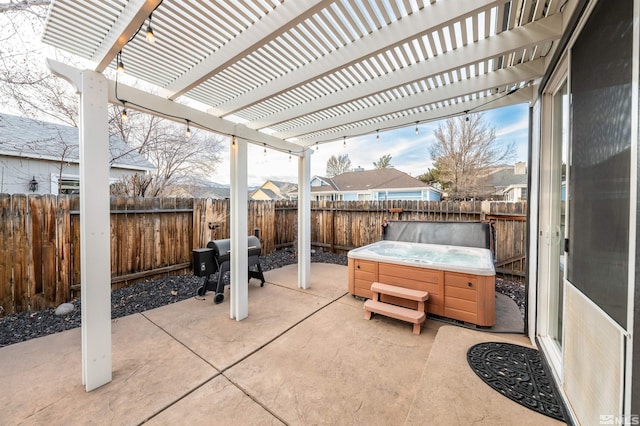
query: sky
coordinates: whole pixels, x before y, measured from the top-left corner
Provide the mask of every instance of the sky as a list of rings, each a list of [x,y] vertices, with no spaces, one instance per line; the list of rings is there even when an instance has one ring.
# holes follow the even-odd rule
[[[311,158],[311,175],[326,176],[326,161],[333,155],[347,154],[353,167],[360,167],[366,170],[372,169],[374,163],[387,154],[391,154],[391,165],[397,169],[416,177],[428,171],[433,164],[428,148],[434,141],[434,130],[438,127],[439,121],[419,125],[419,135],[415,134],[415,124],[404,128],[381,132],[379,142],[374,134],[347,139],[347,147],[343,148],[343,140],[319,145],[318,151],[314,149]],[[298,181],[297,172],[297,157],[289,158],[289,154],[267,148],[267,155],[263,155],[264,147],[250,144],[248,152],[248,184],[252,187],[259,186],[269,179],[294,183]],[[497,143],[506,145],[512,142],[516,145],[516,161],[527,161],[528,139],[528,108],[525,103],[513,106],[490,110],[483,113],[489,125],[495,128]],[[210,181],[225,185],[230,183],[230,165],[229,158],[230,140],[225,138],[220,161],[216,173],[208,177]],[[21,30],[27,32],[23,40],[28,40],[36,49],[41,47],[40,34],[33,34],[33,28],[21,25]],[[11,111],[0,105],[0,111],[11,113],[16,111]],[[5,23],[6,16],[0,16],[0,22]]]
[[[342,141],[320,144],[318,150],[314,149],[311,158],[311,175],[325,176],[327,160],[333,155],[348,155],[353,167],[361,167],[366,170],[373,169],[375,163],[384,155],[388,154],[392,156],[391,165],[397,169],[416,177],[428,171],[433,164],[428,149],[435,139],[434,131],[441,122],[435,122],[419,124],[419,135],[415,134],[415,125],[403,128],[380,133],[380,141],[376,140],[375,134],[348,139],[346,149]],[[529,121],[527,103],[495,109],[483,112],[485,118],[491,127],[495,127],[497,143],[505,146],[513,142],[516,148],[516,161],[527,162]],[[297,157],[293,156],[289,161],[289,154],[268,149],[265,157],[263,147],[249,144],[248,153],[248,186],[259,186],[268,180],[275,180],[296,183],[298,179],[297,174]],[[225,141],[221,162],[216,173],[210,179],[216,183],[225,184],[230,183],[229,154],[229,141]]]

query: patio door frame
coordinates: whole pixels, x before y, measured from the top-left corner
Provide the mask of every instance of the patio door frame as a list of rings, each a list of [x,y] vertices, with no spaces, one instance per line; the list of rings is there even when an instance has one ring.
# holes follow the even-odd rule
[[[555,99],[566,83],[568,97],[571,92],[570,87],[569,50],[559,62],[543,92],[542,99],[542,113],[540,154],[540,185],[538,247],[538,267],[537,322],[536,326],[538,343],[543,347],[552,371],[559,383],[563,383],[563,346],[553,336],[550,329],[556,326],[556,321],[563,321],[563,318],[552,320],[552,316],[557,314],[557,303],[564,303],[566,284],[566,267],[562,273],[563,293],[560,301],[553,302],[554,292],[553,280],[559,281],[558,273],[560,257],[564,257],[566,266],[566,254],[563,243],[565,239],[569,221],[568,208],[565,209],[564,231],[561,236],[559,224],[555,217],[561,198],[561,187],[553,187],[558,182],[556,174],[562,175],[561,162],[559,171],[555,165],[558,155],[562,156],[562,147],[558,148],[557,144],[563,142],[554,139],[555,113]],[[565,202],[567,202],[569,185],[567,178],[565,186]],[[571,110],[570,105],[567,111],[568,117],[563,116],[562,120],[571,120]],[[564,327],[561,328],[560,342],[564,341]],[[567,142],[571,147],[571,136],[569,135]],[[569,164],[567,164],[566,175],[568,179]],[[564,306],[562,306],[562,317],[564,316]]]

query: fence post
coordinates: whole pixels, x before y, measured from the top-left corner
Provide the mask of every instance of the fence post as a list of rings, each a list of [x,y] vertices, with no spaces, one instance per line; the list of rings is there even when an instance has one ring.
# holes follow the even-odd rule
[[[486,220],[486,216],[490,214],[491,212],[491,207],[492,203],[489,201],[482,201],[481,204],[481,213],[480,218],[481,222]]]
[[[15,299],[13,295],[13,288],[14,284],[12,279],[13,259],[14,259],[13,252],[12,214],[11,197],[9,194],[0,194],[0,305],[6,314],[16,312]]]

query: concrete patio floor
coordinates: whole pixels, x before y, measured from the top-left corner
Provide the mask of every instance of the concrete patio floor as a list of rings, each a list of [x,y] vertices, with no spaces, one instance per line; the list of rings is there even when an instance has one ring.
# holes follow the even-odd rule
[[[347,269],[343,266],[315,263],[311,266],[312,285],[308,291],[296,288],[296,264],[264,273],[267,281],[263,288],[253,279],[249,288],[249,318],[240,322],[229,319],[229,297],[221,305],[215,305],[209,292],[204,301],[195,298],[112,321],[113,381],[90,393],[85,392],[81,382],[81,341],[80,328],[0,348],[0,424],[94,425],[179,424],[262,425],[270,424],[393,425],[512,425],[562,424],[510,401],[484,384],[466,364],[466,351],[471,345],[484,341],[501,341],[530,345],[524,335],[488,333],[427,320],[420,335],[413,335],[409,324],[381,316],[365,321],[361,302],[347,293]]]

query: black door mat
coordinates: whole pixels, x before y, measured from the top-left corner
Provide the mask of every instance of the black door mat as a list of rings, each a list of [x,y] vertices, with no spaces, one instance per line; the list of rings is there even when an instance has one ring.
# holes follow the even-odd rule
[[[564,406],[551,376],[541,359],[539,352],[534,349],[507,343],[487,342],[474,345],[467,351],[467,361],[474,372],[486,383],[494,389],[510,399],[532,410],[558,420],[566,422]]]

